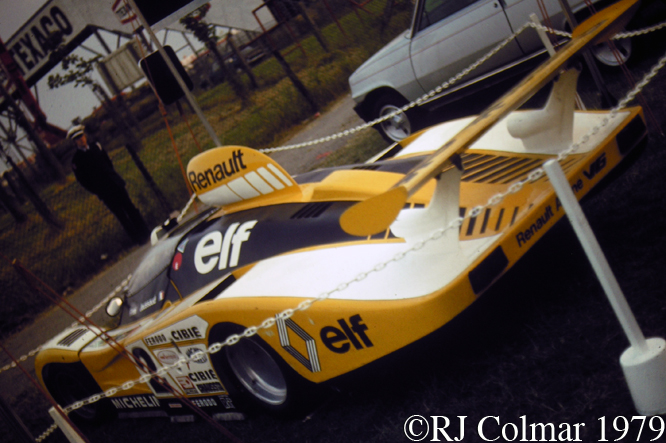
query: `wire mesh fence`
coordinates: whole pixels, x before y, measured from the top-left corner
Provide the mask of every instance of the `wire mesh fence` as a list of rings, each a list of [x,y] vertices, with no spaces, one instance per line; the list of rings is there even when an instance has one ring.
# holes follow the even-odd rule
[[[226,38],[218,44],[228,56],[227,62],[234,70],[249,93],[249,100],[241,100],[228,81],[211,80],[214,66],[207,60],[203,72],[191,72],[197,102],[223,144],[265,148],[278,145],[286,130],[311,116],[313,111],[274,56],[271,49],[277,50],[309,92],[318,110],[348,92],[347,78],[363,61],[389,40],[408,27],[412,6],[410,1],[373,0],[362,2],[343,0],[318,0],[307,4],[304,14],[294,13],[282,19],[262,37],[242,40],[241,48],[259,48],[261,55],[253,60],[251,70],[258,84],[254,89],[249,75],[236,67]],[[7,259],[19,261],[58,292],[68,293],[132,249],[133,243],[118,221],[99,198],[85,190],[71,174],[71,158],[76,148],[71,142],[63,142],[54,149],[69,174],[65,182],[40,182],[41,163],[20,169],[61,227],[46,222],[12,171],[2,185],[27,220],[19,222],[4,206],[0,206],[0,251]],[[163,199],[150,186],[126,146],[128,142],[127,129],[115,123],[103,106],[83,121],[91,141],[98,141],[109,154],[116,170],[125,179],[127,191],[149,226],[156,226],[185,205],[189,197],[183,169],[192,156],[214,146],[203,126],[186,102],[162,106],[147,84],[113,100],[138,135],[141,142],[137,153]],[[0,269],[2,316],[1,336],[9,333],[47,307],[49,303],[33,291],[12,268],[9,260],[3,260]]]

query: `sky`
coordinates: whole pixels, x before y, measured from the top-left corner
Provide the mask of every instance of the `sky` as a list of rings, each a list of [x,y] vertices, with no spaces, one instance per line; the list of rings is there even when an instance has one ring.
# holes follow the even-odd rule
[[[47,84],[47,75],[32,88],[33,93],[37,98],[49,122],[65,129],[71,127],[73,119],[77,117],[83,118],[91,113],[93,109],[101,105],[90,89],[81,87],[76,88],[71,85],[66,85],[54,90],[50,89]],[[0,36],[5,43],[47,0],[0,0]],[[169,32],[166,44],[170,44],[176,50],[185,46],[185,41],[177,33]],[[92,36],[82,44],[103,54],[106,53],[95,37]],[[102,35],[111,50],[116,49],[116,37],[102,31]],[[89,58],[95,55],[85,49],[79,48],[74,52],[85,58]],[[188,47],[177,53],[180,59],[192,53]],[[157,32],[158,37],[162,43],[164,32]],[[53,69],[50,74],[60,71],[59,67]],[[102,79],[98,77],[99,83],[103,85]]]

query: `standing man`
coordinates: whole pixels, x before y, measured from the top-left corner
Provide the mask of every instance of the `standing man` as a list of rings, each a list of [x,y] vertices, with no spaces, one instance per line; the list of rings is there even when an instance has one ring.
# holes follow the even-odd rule
[[[148,240],[150,232],[138,209],[134,206],[125,188],[125,182],[115,170],[108,155],[98,142],[89,147],[83,124],[72,127],[68,132],[67,138],[73,140],[77,148],[72,160],[72,168],[78,182],[86,189],[99,197],[118,219],[133,241],[138,244],[142,244]]]

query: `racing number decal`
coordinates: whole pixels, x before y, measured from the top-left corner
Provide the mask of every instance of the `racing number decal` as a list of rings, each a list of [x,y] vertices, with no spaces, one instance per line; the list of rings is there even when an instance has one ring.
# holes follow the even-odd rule
[[[156,365],[146,350],[140,347],[136,347],[132,350],[132,354],[150,371],[146,371],[144,367],[139,368],[141,371],[153,374],[157,371]],[[169,395],[172,393],[163,385],[168,383],[165,378],[153,375],[149,382],[149,384],[156,395]]]

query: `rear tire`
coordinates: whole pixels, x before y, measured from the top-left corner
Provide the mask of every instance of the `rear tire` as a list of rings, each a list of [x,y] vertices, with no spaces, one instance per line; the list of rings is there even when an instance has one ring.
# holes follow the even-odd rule
[[[304,379],[285,363],[279,355],[258,336],[242,338],[235,345],[224,346],[222,350],[210,356],[216,371],[230,395],[232,400],[241,410],[249,412],[262,411],[278,416],[289,417],[302,415],[316,400],[316,385]],[[210,344],[224,341],[230,334],[242,332],[243,328],[218,325],[211,333]]]
[[[612,51],[608,44],[604,43],[597,45],[592,48],[592,53],[597,61],[603,65],[609,67],[617,67],[626,64],[632,53],[632,47],[630,38],[624,38],[626,39],[615,40],[614,45],[617,50],[617,58],[614,51]]]

